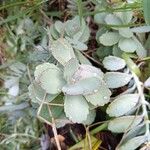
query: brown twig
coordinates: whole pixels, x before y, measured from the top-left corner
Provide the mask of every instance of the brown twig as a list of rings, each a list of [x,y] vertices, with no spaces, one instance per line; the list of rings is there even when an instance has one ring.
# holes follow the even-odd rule
[[[58,150],[62,150],[61,149],[60,143],[58,138],[57,129],[55,123],[55,119],[53,117],[52,113],[50,109],[50,106],[48,106],[49,113],[52,119],[52,128],[54,135],[54,136]]]

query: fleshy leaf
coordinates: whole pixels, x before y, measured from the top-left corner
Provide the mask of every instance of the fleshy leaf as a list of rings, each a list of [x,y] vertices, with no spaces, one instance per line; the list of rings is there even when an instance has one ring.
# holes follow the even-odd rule
[[[59,34],[55,28],[56,27],[52,24],[50,28],[50,33],[51,35],[54,39],[58,39],[59,38]]]
[[[60,21],[56,21],[54,25],[56,30],[57,30],[57,32],[61,34],[63,32],[64,28],[64,24]]]
[[[133,11],[124,11],[120,12],[115,12],[116,16],[117,16],[122,20],[123,24],[127,24],[130,23],[133,17]]]
[[[135,27],[131,29],[132,32],[139,33],[143,33],[150,32],[150,26],[142,26],[138,27]]]
[[[130,38],[134,35],[133,34],[130,28],[119,28],[119,34],[124,37],[126,38]]]
[[[144,48],[142,44],[138,41],[136,37],[133,37],[134,41],[136,42],[137,46],[136,52],[139,57],[141,58],[146,57],[147,53],[146,49]]]
[[[86,100],[95,106],[102,106],[108,103],[110,99],[111,93],[111,92],[108,88],[106,84],[106,83],[101,80],[99,89],[91,94],[87,95],[85,95]]]
[[[97,13],[94,17],[94,21],[98,24],[104,24],[105,22],[105,18],[107,14],[108,16],[108,13],[104,12],[100,13]]]
[[[81,64],[86,64],[91,65],[91,63],[80,51],[76,50],[75,52],[76,56]]]
[[[96,33],[96,40],[99,44],[100,43],[99,38],[101,36],[105,33],[107,32],[107,31],[106,27],[101,27],[101,29],[100,27]]]
[[[144,143],[145,143],[146,139],[147,139],[146,136],[139,136],[135,137],[131,139],[119,147],[119,150],[135,150],[136,149]]]
[[[110,115],[108,116],[115,117],[121,116],[127,113],[134,108],[137,104],[139,99],[139,95],[137,94],[127,94],[119,96],[111,103],[110,104],[107,108],[106,112]]]
[[[121,50],[126,52],[130,52],[130,53],[135,51],[138,47],[136,42],[134,42],[136,41],[131,38],[122,38],[121,40],[120,38],[119,44],[120,45],[118,45]]]
[[[31,84],[30,85],[28,88],[29,92],[30,99],[31,97],[32,102],[37,103],[42,103],[39,101],[41,101],[45,98],[45,101],[50,102],[54,99],[55,99],[57,95],[53,95],[47,94],[46,97],[45,96],[45,95],[46,93],[44,90],[44,89],[41,88],[40,85],[35,82],[34,82]]]
[[[54,56],[57,61],[63,65],[65,65],[65,63],[67,63],[71,58],[75,58],[75,55],[72,47],[66,39],[60,38],[59,39],[53,42],[51,46],[52,55]]]
[[[93,66],[89,65],[81,64],[83,65],[80,65],[78,69],[74,75],[73,74],[72,80],[78,81],[83,79],[88,78],[94,77],[101,78],[102,79],[104,75],[103,72],[99,69]]]
[[[79,61],[78,63],[77,59],[73,58],[69,60],[64,67],[64,78],[69,82],[71,82],[71,80],[74,74],[77,70],[79,67]]]
[[[64,110],[66,114],[66,115],[72,122],[77,123],[82,123],[84,120],[85,122],[89,113],[89,108],[88,104],[83,96],[72,96],[66,95],[65,97],[64,106]]]
[[[103,34],[101,34],[103,35],[99,37],[99,39],[100,43],[106,46],[111,46],[117,44],[115,43],[119,43],[118,42],[120,38],[120,37],[119,33],[115,32],[107,32]]]
[[[126,130],[130,129],[137,126],[142,120],[142,117],[140,116],[122,116],[124,117],[119,117],[112,120],[108,123],[108,129],[112,131],[113,132],[117,133],[121,133],[126,132]]]
[[[106,82],[109,88],[118,88],[126,85],[127,84],[128,84],[132,77],[130,74],[118,72],[107,72],[104,77],[104,79]]]
[[[117,16],[113,14],[110,14],[106,16],[105,21],[108,25],[121,25],[122,23],[121,19]],[[114,29],[119,29],[116,27],[111,27]]]
[[[104,67],[108,70],[118,70],[123,69],[126,65],[125,61],[122,59],[118,57],[114,56],[109,56],[104,58],[103,63]]]
[[[74,39],[81,42],[84,42],[88,41],[88,40],[90,36],[90,31],[88,27],[89,26],[83,25],[82,26],[81,30],[74,35],[73,38]]]
[[[81,27],[86,25],[85,24],[84,18],[83,20],[82,18],[82,23],[81,22],[80,24],[80,20],[79,16],[75,16],[72,20],[68,20],[65,24],[65,30],[68,36],[71,37],[72,37],[78,32],[83,28]],[[80,25],[82,24],[82,26]]]
[[[77,40],[78,39],[72,39],[68,37],[64,37],[70,42],[68,43],[72,44],[72,47],[78,50],[83,51],[88,49],[87,45],[82,42]]]
[[[34,75],[36,81],[38,82],[39,78],[43,72],[49,69],[54,69],[59,70],[59,68],[53,64],[51,63],[45,63],[38,65],[35,70]]]
[[[80,80],[76,82],[73,84],[68,84],[64,86],[63,85],[62,91],[67,94],[70,95],[78,95],[83,94],[87,95],[85,94],[90,94],[92,93],[100,87],[100,79],[95,77],[90,77],[92,78],[86,78],[82,80]]]
[[[96,111],[95,110],[91,110],[88,115],[86,120],[82,122],[84,125],[89,125],[93,123],[95,119],[96,115]]]
[[[65,80],[63,78],[63,73],[58,69],[47,69],[46,71],[42,72],[42,73],[39,78],[39,81],[41,86],[47,93],[52,94],[57,94],[61,92],[61,89],[65,83]]]

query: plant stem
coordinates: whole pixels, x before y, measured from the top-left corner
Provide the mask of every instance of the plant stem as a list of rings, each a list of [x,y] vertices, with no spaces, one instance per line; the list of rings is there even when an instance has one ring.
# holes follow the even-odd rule
[[[128,5],[130,4],[126,5],[122,6],[124,7],[114,8],[109,8],[111,7],[100,10],[98,10],[90,12],[85,12],[87,13],[83,14],[83,16],[87,16],[94,15],[98,13],[107,12],[117,12],[130,10],[137,9],[141,9],[142,7],[143,6],[139,3],[136,3],[132,4]]]
[[[146,131],[145,135],[147,136],[149,142],[150,138],[149,140],[150,136],[148,135],[150,135],[149,126],[150,128],[149,124],[150,126],[149,121],[149,119],[147,109],[147,105],[146,107],[147,101],[145,99],[144,92],[143,91],[144,87],[142,82],[140,82],[139,78],[137,76],[133,71],[132,73],[133,77],[137,86],[137,88],[140,98],[140,102],[142,106],[143,112],[144,120],[146,127]]]
[[[107,128],[108,123],[103,123],[103,124],[94,129],[89,133],[92,135],[93,135]]]

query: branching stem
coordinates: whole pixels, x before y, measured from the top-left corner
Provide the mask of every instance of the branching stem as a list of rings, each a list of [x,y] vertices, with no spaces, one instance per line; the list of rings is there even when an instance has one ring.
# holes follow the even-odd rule
[[[150,126],[149,119],[147,109],[147,101],[145,99],[144,92],[143,91],[144,87],[142,82],[140,82],[139,78],[137,76],[133,71],[132,73],[133,77],[137,86],[137,88],[140,98],[140,102],[142,106],[143,113],[145,125],[146,126],[146,130],[145,134],[148,138],[148,142],[150,139],[149,140],[150,137],[149,134],[150,136],[149,126],[150,128],[149,124]]]

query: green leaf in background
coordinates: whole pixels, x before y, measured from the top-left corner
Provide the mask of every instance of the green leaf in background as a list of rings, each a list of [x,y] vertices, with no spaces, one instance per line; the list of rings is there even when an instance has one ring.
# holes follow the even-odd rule
[[[98,47],[95,54],[97,58],[98,57],[101,61],[102,60],[107,56],[112,55],[112,47],[106,46],[101,45],[99,48]]]
[[[117,46],[119,45],[115,45],[114,44],[112,53],[115,57],[116,56],[121,58],[122,56],[123,51]]]
[[[110,104],[107,108],[106,112],[110,115],[108,116],[114,117],[118,117],[124,115],[134,108],[137,104],[139,100],[139,94],[127,94],[119,96],[111,103]]]
[[[109,56],[104,58],[103,63],[104,67],[108,70],[114,70],[114,71],[122,69],[126,66],[126,64],[124,60],[125,59],[118,58],[120,57],[113,56]]]
[[[65,96],[64,105],[64,110],[66,115],[69,119],[75,123],[82,123],[84,120],[85,122],[89,113],[89,107],[87,102],[83,96],[71,96],[67,95]]]
[[[143,5],[144,17],[147,25],[150,25],[150,1],[148,0],[143,0]]]
[[[104,45],[105,46],[111,46],[116,44],[116,42],[117,44],[120,39],[120,36],[118,32],[107,32],[103,34],[99,37],[99,39],[100,43]]]
[[[112,131],[113,132],[118,133],[122,133],[126,132],[126,130],[136,127],[142,120],[144,118],[141,116],[122,116],[124,117],[119,117],[111,120],[108,124],[108,129]]]
[[[107,72],[104,76],[104,80],[105,80],[109,88],[118,88],[126,85],[127,84],[128,84],[132,77],[130,74],[118,72]]]

